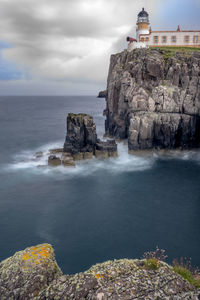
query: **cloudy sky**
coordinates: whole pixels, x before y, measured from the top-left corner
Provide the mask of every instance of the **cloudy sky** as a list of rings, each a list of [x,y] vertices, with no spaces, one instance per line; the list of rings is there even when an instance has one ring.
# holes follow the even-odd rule
[[[200,29],[200,0],[92,0],[0,0],[0,95],[28,95],[32,94],[39,95],[44,94],[48,95],[97,94],[98,90],[105,89],[110,55],[123,50],[127,46],[125,40],[127,35],[135,36],[136,20],[138,12],[144,7],[149,12],[152,29],[176,29],[179,23],[183,29]]]

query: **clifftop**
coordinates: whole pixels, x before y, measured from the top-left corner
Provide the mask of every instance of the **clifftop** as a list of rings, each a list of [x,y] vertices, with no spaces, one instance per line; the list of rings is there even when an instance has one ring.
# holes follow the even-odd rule
[[[18,252],[13,256],[5,260],[0,263],[0,300],[28,300],[32,299],[37,300],[70,300],[109,300],[156,299],[189,299],[198,300],[200,296],[200,292],[192,285],[183,279],[181,276],[174,272],[172,267],[162,261],[158,261],[155,269],[146,264],[145,260],[131,259],[123,259],[111,261],[95,265],[85,272],[72,275],[63,275],[56,262],[52,246],[48,244],[37,245]]]
[[[105,112],[106,118],[105,128],[107,134],[123,139],[128,137],[129,150],[160,148],[186,148],[199,147],[200,143],[200,57],[200,51],[191,51],[191,49],[177,49],[176,51],[173,49],[136,49],[130,52],[125,51],[111,56],[107,85],[108,94],[106,99],[107,105]]]

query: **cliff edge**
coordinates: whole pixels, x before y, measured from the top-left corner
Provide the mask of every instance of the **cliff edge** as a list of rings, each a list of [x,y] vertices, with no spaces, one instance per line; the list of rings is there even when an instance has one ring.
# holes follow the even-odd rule
[[[107,85],[106,109],[103,114],[106,116],[105,127],[106,134],[121,139],[128,139],[129,150],[148,149],[156,148],[167,149],[181,148],[182,149],[195,148],[200,146],[200,50],[195,52],[183,50],[178,51],[167,49],[136,49],[130,52],[125,51],[111,56]]]
[[[92,266],[89,270],[73,275],[63,275],[56,262],[52,246],[48,244],[44,244],[30,247],[16,253],[11,257],[5,260],[0,263],[0,300],[28,300],[32,299],[37,300],[108,300],[157,299],[166,299],[170,300],[175,299],[196,300],[200,299],[200,291],[195,288],[195,286],[186,281],[174,271],[172,267],[165,263],[159,260],[147,262],[147,260],[125,259],[110,261]]]

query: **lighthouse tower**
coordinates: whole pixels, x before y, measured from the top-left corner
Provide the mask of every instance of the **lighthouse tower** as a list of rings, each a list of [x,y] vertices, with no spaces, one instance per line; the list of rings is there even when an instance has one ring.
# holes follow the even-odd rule
[[[138,15],[137,23],[137,27],[136,31],[137,41],[140,42],[140,35],[143,34],[149,34],[149,15],[144,9],[144,7],[141,12]]]

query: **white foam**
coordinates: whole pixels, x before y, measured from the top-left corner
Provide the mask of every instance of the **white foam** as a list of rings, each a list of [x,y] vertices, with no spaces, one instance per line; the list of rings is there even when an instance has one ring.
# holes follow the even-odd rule
[[[123,143],[118,143],[118,157],[114,158],[104,159],[99,159],[95,158],[78,162],[76,162],[76,167],[66,167],[62,166],[54,167],[49,167],[48,164],[49,149],[61,148],[63,144],[59,141],[55,143],[51,143],[44,145],[40,148],[28,151],[23,151],[19,154],[15,155],[13,163],[5,166],[4,170],[13,170],[11,171],[25,170],[29,171],[37,175],[38,173],[50,176],[59,176],[59,174],[69,176],[71,177],[76,176],[87,176],[102,170],[111,173],[121,173],[128,172],[143,171],[152,168],[156,160],[161,158],[164,159],[171,159],[194,160],[198,163],[200,163],[200,151],[174,151],[173,154],[161,156],[159,153],[155,153],[151,156],[139,156],[133,155],[128,154],[128,146]],[[43,151],[43,156],[37,159],[34,159],[34,154],[39,151]]]
[[[108,172],[115,173],[135,171],[142,171],[146,169],[151,168],[156,158],[149,158],[133,156],[128,154],[128,150],[127,146],[122,143],[118,144],[118,157],[114,158],[104,159],[99,159],[95,158],[88,160],[77,162],[75,168],[71,167],[67,168],[63,166],[55,167],[50,167],[47,165],[48,161],[49,149],[53,149],[62,147],[62,142],[57,142],[55,143],[47,144],[37,149],[32,150],[28,151],[24,151],[14,156],[14,162],[6,166],[5,166],[4,170],[11,170],[15,171],[24,169],[25,170],[29,170],[34,173],[38,174],[38,172],[48,175],[63,174],[74,176],[78,175],[85,176],[89,175],[100,170],[104,170]],[[34,159],[34,154],[39,151],[43,151],[43,156],[37,159]]]

